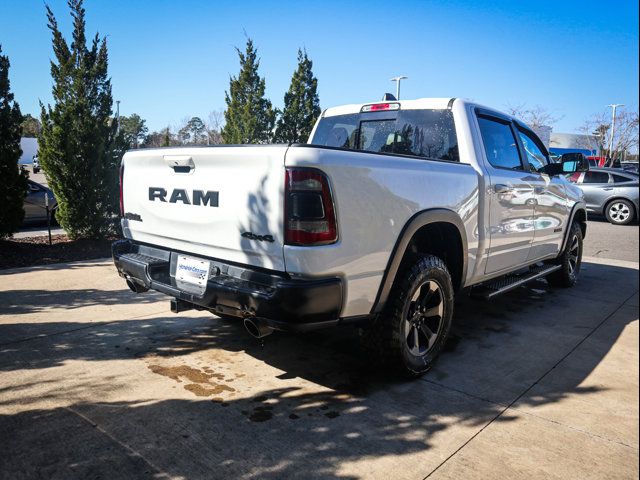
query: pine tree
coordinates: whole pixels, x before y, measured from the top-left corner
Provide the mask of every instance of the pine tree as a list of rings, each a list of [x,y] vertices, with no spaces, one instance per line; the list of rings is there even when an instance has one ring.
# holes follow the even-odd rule
[[[69,0],[68,4],[73,18],[73,33],[71,45],[67,43],[59,29],[54,13],[47,7],[48,26],[52,33],[55,60],[51,62],[54,107],[41,105],[42,130],[39,139],[39,159],[58,202],[57,219],[71,238],[85,237],[100,238],[116,229],[118,206],[118,168],[122,153],[126,147],[123,135],[117,135],[117,126],[112,117],[112,97],[110,80],[107,73],[108,59],[106,39],[101,39],[97,33],[88,46],[85,34],[85,13],[82,0]]]
[[[127,148],[139,148],[139,146],[145,142],[148,133],[148,129],[146,125],[146,121],[137,114],[134,113],[129,116],[122,116],[118,119],[120,132],[123,136],[127,146]]]
[[[35,118],[30,114],[26,114],[23,118],[21,123],[22,133],[22,137],[37,138],[41,128],[40,121],[36,118]]]
[[[200,117],[193,117],[187,121],[183,127],[179,130],[178,135],[183,144],[206,144],[207,139],[206,130],[206,126]]]
[[[298,49],[298,65],[293,75],[290,87],[284,98],[284,110],[278,121],[275,136],[275,141],[281,143],[306,143],[315,123],[321,112],[317,90],[317,80],[314,76],[312,70],[313,63],[308,57],[306,51]]]
[[[14,97],[10,90],[9,71],[10,63],[8,57],[2,55],[2,50],[0,45],[0,204],[0,238],[10,235],[20,227],[24,217],[23,203],[27,187],[27,172],[17,166],[22,152],[20,145],[22,117],[18,103],[14,101]]]
[[[224,143],[230,144],[261,143],[269,143],[272,137],[275,120],[275,112],[270,101],[264,97],[265,89],[265,79],[258,75],[259,61],[256,50],[251,39],[247,40],[245,53],[236,48],[240,61],[240,71],[238,77],[231,77],[229,92],[225,92],[225,100],[227,104],[227,109],[224,114],[226,123],[221,133]]]
[[[167,147],[171,145],[171,138],[170,129],[171,128],[167,127],[164,132],[162,145],[163,147]]]

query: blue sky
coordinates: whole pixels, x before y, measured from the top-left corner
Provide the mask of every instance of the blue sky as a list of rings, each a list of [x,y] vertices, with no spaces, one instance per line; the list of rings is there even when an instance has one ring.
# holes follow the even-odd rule
[[[623,103],[632,108],[638,108],[638,1],[481,1],[327,1],[305,2],[158,0],[86,0],[88,37],[98,31],[108,39],[114,98],[121,100],[121,114],[139,113],[152,130],[178,124],[184,117],[198,115],[206,119],[210,110],[225,109],[224,96],[231,75],[239,70],[234,46],[244,47],[244,31],[255,40],[261,59],[261,74],[266,77],[267,95],[277,107],[281,105],[296,63],[296,48],[305,46],[314,63],[322,107],[380,99],[385,91],[394,92],[390,77],[400,74],[410,77],[402,86],[402,98],[453,96],[469,98],[497,108],[524,103],[546,107],[560,118],[555,131],[576,131],[591,114],[604,110],[609,103]],[[43,0],[0,0],[0,44],[11,61],[10,79],[23,113],[39,113],[38,101],[51,101],[49,63],[52,53]],[[68,39],[72,27],[65,0],[49,1]]]

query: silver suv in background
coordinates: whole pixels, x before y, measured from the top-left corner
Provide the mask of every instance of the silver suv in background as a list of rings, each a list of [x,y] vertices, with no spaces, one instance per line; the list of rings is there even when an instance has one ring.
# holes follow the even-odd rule
[[[586,172],[578,172],[568,177],[569,181],[576,184],[583,190],[588,211],[600,215],[604,215],[609,222],[615,225],[628,225],[637,218],[639,210],[639,178],[636,174],[619,169],[601,168],[593,168]]]
[[[639,174],[639,166],[638,162],[621,162],[620,167],[626,172],[632,173]]]

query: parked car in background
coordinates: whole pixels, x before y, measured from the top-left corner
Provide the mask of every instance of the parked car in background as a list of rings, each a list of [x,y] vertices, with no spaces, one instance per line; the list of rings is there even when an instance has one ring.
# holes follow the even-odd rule
[[[578,172],[568,177],[569,181],[575,183],[583,190],[588,212],[605,216],[610,223],[617,225],[625,225],[634,221],[637,217],[639,209],[639,175],[619,169],[599,168],[593,168],[586,172]]]
[[[47,220],[47,213],[45,196],[48,195],[49,201],[49,210],[51,213],[51,219],[54,219],[53,213],[58,206],[52,191],[48,188],[31,180],[28,180],[28,186],[24,204],[25,218],[24,216],[23,224],[30,224],[46,222]]]
[[[639,173],[639,163],[637,162],[621,162],[621,167],[624,171],[637,174]]]
[[[587,161],[588,159],[591,168],[604,167],[605,167],[607,161],[606,157],[602,156],[587,156]]]
[[[40,168],[38,156],[36,155],[34,155],[32,161],[32,169],[33,173],[38,173],[40,172]]]

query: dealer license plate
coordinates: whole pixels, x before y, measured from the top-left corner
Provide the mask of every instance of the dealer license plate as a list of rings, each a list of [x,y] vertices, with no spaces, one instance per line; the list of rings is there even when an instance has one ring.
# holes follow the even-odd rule
[[[210,270],[210,262],[208,261],[182,255],[178,256],[176,271],[176,280],[198,286],[205,290]]]

